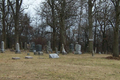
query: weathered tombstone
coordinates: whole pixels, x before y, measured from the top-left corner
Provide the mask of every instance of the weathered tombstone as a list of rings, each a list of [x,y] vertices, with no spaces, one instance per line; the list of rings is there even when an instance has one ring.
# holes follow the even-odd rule
[[[17,60],[21,58],[19,57],[12,57],[13,60]]]
[[[68,54],[67,53],[64,48],[64,44],[62,44],[62,52],[63,56],[64,54]]]
[[[58,58],[60,57],[56,54],[49,54],[49,58]]]
[[[20,53],[20,50],[19,43],[16,43],[16,53]]]
[[[48,41],[47,52],[47,53],[52,52],[51,43],[52,42]]]
[[[33,57],[31,56],[25,56],[25,59],[33,59]]]
[[[34,52],[32,51],[37,49],[35,49],[35,43],[33,42],[31,42],[30,48],[30,52]]]
[[[1,51],[3,54],[5,50],[4,47],[4,41],[2,41],[1,44]]]
[[[38,51],[42,51],[42,45],[38,44],[37,43],[36,48],[37,53]]]
[[[76,49],[75,54],[82,54],[81,49],[81,45],[78,44],[78,42],[76,42],[75,49],[75,51]]]
[[[74,44],[72,42],[70,45],[70,51],[73,52],[74,52]]]

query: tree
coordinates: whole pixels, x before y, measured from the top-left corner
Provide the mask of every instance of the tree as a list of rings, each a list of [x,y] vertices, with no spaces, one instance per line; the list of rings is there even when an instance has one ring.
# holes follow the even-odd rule
[[[89,52],[92,53],[93,49],[93,35],[92,30],[93,26],[92,23],[93,25],[92,17],[93,17],[92,13],[92,9],[94,4],[96,0],[88,0],[88,17],[89,29]]]
[[[113,56],[115,57],[119,57],[119,40],[118,42],[119,36],[119,20],[120,16],[119,18],[120,12],[119,7],[120,9],[120,0],[111,0],[114,6],[115,14],[115,26],[113,28],[114,32],[114,36],[113,49]]]
[[[19,25],[19,15],[22,3],[23,0],[16,0],[15,2],[15,6],[14,4],[13,6],[14,2],[9,0],[8,1],[12,10],[14,22],[15,24],[15,44],[18,43],[19,43],[19,29],[18,31]]]

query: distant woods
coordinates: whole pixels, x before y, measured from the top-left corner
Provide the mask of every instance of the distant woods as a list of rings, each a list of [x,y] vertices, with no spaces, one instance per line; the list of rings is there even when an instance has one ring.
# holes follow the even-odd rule
[[[120,10],[120,1],[118,0],[46,0],[36,7],[35,10],[37,14],[35,15],[38,20],[34,19],[30,17],[26,14],[24,14],[24,8],[21,7],[23,0],[1,0],[0,5],[0,41],[4,41],[5,43],[5,47],[7,48],[11,48],[13,47],[15,43],[19,42],[19,43],[23,42],[28,42],[28,43],[33,41],[37,44],[42,44],[43,46],[47,44],[47,41],[51,41],[52,45],[52,48],[54,51],[56,46],[60,51],[61,49],[61,45],[64,44],[66,51],[69,52],[69,47],[71,43],[75,43],[78,42],[82,47],[82,51],[84,52],[88,52],[92,53],[96,48],[97,52],[110,53],[108,52],[113,53],[113,56],[119,57],[119,24],[120,16],[119,18]],[[31,21],[36,21],[36,24],[33,26],[30,25]]]

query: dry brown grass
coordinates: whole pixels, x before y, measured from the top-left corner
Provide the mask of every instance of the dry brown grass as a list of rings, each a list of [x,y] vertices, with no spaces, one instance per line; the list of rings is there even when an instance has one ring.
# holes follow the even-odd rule
[[[118,60],[112,60],[104,59],[108,56],[110,56],[111,55],[100,54],[102,55],[96,54],[93,58],[90,54],[74,55],[75,54],[61,55],[62,54],[58,55],[61,57],[58,59],[49,59],[49,55],[47,54],[42,55],[44,56],[33,55],[33,53],[30,53],[30,56],[33,56],[33,59],[25,59],[25,56],[27,56],[27,52],[23,52],[20,54],[15,54],[14,52],[10,52],[8,49],[5,53],[0,53],[0,80],[120,80],[120,61]],[[18,60],[12,60],[12,57],[19,57],[22,59]]]

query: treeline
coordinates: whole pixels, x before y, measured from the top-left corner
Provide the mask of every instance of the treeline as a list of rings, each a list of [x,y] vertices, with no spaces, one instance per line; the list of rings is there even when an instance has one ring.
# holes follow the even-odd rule
[[[37,14],[35,15],[39,17],[40,21],[39,22],[39,26],[35,27],[31,27],[30,24],[30,18],[22,13],[23,9],[21,8],[22,0],[2,0],[1,5],[1,16],[2,14],[1,21],[1,36],[2,36],[1,40],[5,41],[6,45],[6,49],[7,47],[8,49],[11,44],[10,40],[16,43],[17,42],[26,42],[35,41],[36,43],[40,43],[44,46],[49,39],[52,43],[52,48],[54,51],[56,46],[57,47],[61,50],[61,45],[64,44],[67,51],[69,51],[69,47],[71,43],[73,43],[77,42],[82,45],[82,51],[85,52],[93,52],[96,48],[97,52],[112,52],[114,57],[115,56],[119,56],[119,27],[120,1],[118,0],[46,0],[35,9]],[[46,29],[50,29],[50,31],[46,31]]]

